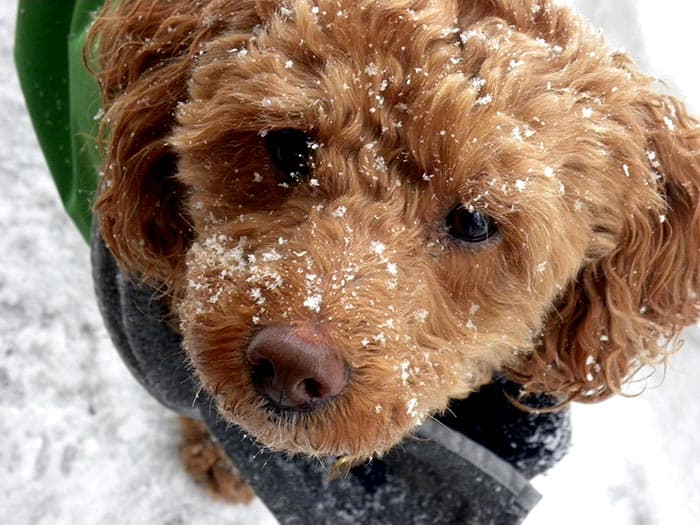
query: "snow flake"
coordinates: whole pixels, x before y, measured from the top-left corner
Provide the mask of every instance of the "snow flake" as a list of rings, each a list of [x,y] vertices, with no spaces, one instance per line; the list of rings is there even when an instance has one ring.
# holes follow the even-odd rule
[[[480,77],[474,77],[470,80],[470,84],[472,88],[480,90],[481,89],[485,86],[486,82],[486,80]]]
[[[372,338],[377,343],[383,348],[386,346],[386,338],[385,333],[381,332]]]
[[[379,69],[377,65],[376,64],[372,62],[365,68],[365,72],[369,77],[375,76],[379,73]]]
[[[407,406],[407,414],[412,416],[413,418],[418,417],[418,413],[416,409],[418,402],[417,398],[413,398],[408,401]]]
[[[481,106],[485,106],[491,104],[493,100],[493,99],[492,95],[488,94],[484,96],[479,98],[475,101],[475,105]]]
[[[374,162],[374,169],[378,171],[379,172],[387,172],[388,168],[385,159],[380,155],[376,155]]]
[[[675,131],[675,125],[672,120],[668,117],[664,117],[664,122],[670,131]]]
[[[223,289],[218,289],[214,295],[213,295],[208,299],[209,303],[213,304],[217,304],[220,298],[223,293]]]
[[[466,44],[470,40],[474,38],[484,41],[488,38],[483,32],[474,30],[470,30],[468,31],[463,31],[459,36],[462,44]]]
[[[654,151],[647,151],[647,157],[653,168],[659,168],[660,166],[660,161],[659,163],[657,153]]]
[[[410,362],[406,360],[401,363],[401,378],[404,385],[408,382],[407,381],[410,376],[409,370],[410,366]]]
[[[273,248],[271,248],[271,249],[263,253],[262,254],[262,260],[265,262],[272,262],[280,260],[283,257]]]
[[[386,248],[386,245],[381,242],[377,241],[372,241],[370,245],[371,251],[377,255],[381,255],[385,252]]]
[[[322,302],[322,298],[320,294],[315,294],[307,297],[303,304],[307,308],[317,313],[321,312],[320,311],[320,306]]]
[[[250,297],[257,303],[255,304],[261,305],[265,303],[265,297],[264,297],[261,289],[259,288],[252,288],[249,292]]]
[[[413,314],[414,319],[418,321],[419,322],[424,323],[429,317],[430,313],[429,311],[424,309],[420,309]]]

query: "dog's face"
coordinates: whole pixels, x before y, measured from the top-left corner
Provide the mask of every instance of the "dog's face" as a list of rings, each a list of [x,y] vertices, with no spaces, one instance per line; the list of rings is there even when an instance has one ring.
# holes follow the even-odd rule
[[[274,448],[295,452],[363,457],[386,450],[427,417],[490,380],[494,372],[507,372],[531,388],[581,399],[603,397],[617,388],[636,366],[658,357],[657,338],[670,336],[696,316],[698,133],[696,124],[672,98],[656,95],[623,55],[612,54],[569,13],[544,2],[390,2],[331,1],[166,3],[154,16],[138,80],[122,72],[103,73],[108,123],[115,131],[107,154],[111,156],[98,210],[107,243],[126,267],[171,285],[188,355],[204,388],[215,396],[222,414]],[[149,24],[129,18],[118,28],[100,20],[95,28],[106,36]],[[156,213],[140,211],[136,223],[125,208],[154,202],[153,192],[161,192]],[[109,45],[102,45],[102,64],[110,61]],[[123,45],[113,61],[124,63]]]

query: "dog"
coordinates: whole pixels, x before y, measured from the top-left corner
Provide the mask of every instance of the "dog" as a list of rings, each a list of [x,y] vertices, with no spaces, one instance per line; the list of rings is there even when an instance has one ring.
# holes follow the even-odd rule
[[[187,357],[202,389],[214,398],[220,415],[276,451],[359,461],[388,451],[419,425],[502,374],[521,385],[523,393],[546,392],[566,402],[595,402],[624,391],[624,384],[643,366],[664,364],[682,328],[698,319],[700,126],[676,98],[656,92],[654,80],[638,71],[629,56],[613,50],[575,14],[546,0],[239,0],[110,1],[92,26],[87,52],[104,98],[104,171],[95,208],[99,232],[124,271],[159,288],[170,304],[171,323],[182,335]]]

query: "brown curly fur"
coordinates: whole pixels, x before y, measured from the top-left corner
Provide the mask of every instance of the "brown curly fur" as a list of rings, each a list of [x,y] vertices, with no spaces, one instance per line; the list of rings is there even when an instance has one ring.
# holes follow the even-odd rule
[[[159,1],[123,0],[109,4],[91,31],[90,55],[105,98],[105,170],[96,210],[104,240],[123,267],[149,281],[164,285],[183,334],[188,355],[204,388],[216,397],[221,413],[275,449],[312,454],[336,454],[359,458],[387,450],[427,417],[445,409],[450,398],[464,397],[501,370],[531,391],[546,391],[579,401],[597,401],[622,390],[623,383],[643,365],[664,362],[668,342],[698,316],[700,127],[674,97],[658,94],[625,54],[614,52],[575,15],[544,0],[287,0],[183,0]],[[260,325],[279,323],[314,323],[327,335],[353,370],[343,394],[319,412],[278,419],[267,413],[251,382],[244,349]],[[311,181],[283,188],[265,148],[264,133],[281,128],[303,129],[314,138]],[[459,202],[483,211],[498,222],[500,237],[476,249],[459,245],[444,230],[445,215]]]

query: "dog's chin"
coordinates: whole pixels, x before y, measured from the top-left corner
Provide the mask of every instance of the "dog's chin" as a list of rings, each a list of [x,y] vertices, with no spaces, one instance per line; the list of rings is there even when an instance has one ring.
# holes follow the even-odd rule
[[[264,448],[293,455],[302,455],[314,457],[340,457],[352,461],[361,461],[380,456],[397,444],[417,426],[421,423],[422,419],[408,413],[404,406],[384,406],[380,409],[378,405],[364,413],[358,410],[348,410],[348,405],[341,400],[328,402],[320,406],[311,406],[293,410],[279,406],[259,397],[256,402],[232,404],[217,399],[218,410],[221,416],[255,438]]]

